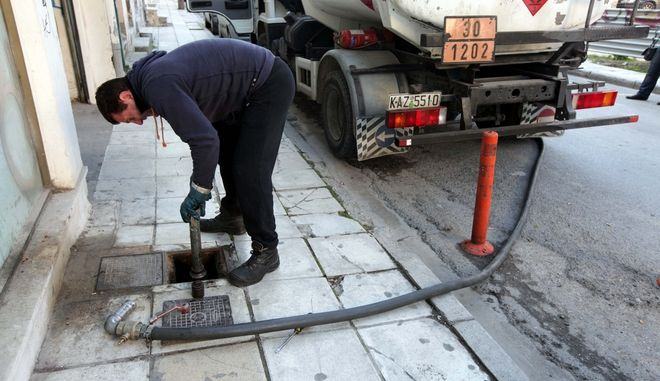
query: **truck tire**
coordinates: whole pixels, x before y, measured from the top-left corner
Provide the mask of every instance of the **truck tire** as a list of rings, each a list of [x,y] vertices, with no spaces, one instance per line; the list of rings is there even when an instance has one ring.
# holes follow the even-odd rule
[[[353,159],[357,157],[356,141],[355,136],[355,119],[351,104],[349,89],[343,74],[340,70],[334,70],[325,75],[321,100],[322,106],[322,114],[324,133],[327,143],[335,156],[342,159]]]

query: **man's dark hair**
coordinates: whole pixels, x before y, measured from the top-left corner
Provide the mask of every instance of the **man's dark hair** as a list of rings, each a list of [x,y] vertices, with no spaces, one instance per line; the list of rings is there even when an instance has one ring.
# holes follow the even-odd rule
[[[118,124],[118,122],[114,120],[111,114],[115,113],[119,113],[126,109],[126,104],[122,103],[119,98],[119,94],[123,91],[130,90],[130,86],[127,77],[120,77],[105,82],[97,88],[95,97],[98,109],[106,120],[112,124]]]

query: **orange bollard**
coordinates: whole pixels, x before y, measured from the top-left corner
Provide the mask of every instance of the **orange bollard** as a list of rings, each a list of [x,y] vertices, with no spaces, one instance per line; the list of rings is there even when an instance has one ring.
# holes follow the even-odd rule
[[[487,241],[487,231],[489,223],[489,218],[495,169],[498,134],[493,131],[487,131],[483,133],[481,149],[480,164],[474,214],[472,233],[471,240],[467,240],[461,243],[461,246],[465,252],[478,256],[486,256],[491,254],[495,251],[493,245]]]

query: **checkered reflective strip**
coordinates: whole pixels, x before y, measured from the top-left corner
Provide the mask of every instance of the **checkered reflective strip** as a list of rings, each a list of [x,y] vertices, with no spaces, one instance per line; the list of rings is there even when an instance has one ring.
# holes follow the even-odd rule
[[[385,126],[385,117],[375,117],[371,118],[358,118],[356,121],[356,140],[358,160],[361,161],[383,156],[408,152],[410,148],[400,147],[396,146],[396,139],[400,137],[408,137],[413,135],[413,128],[395,129],[390,129]]]
[[[554,107],[540,103],[531,102],[523,103],[523,108],[521,118],[521,124],[530,124],[545,123],[554,121],[556,109]],[[517,135],[518,138],[551,137],[556,137],[564,135],[564,130],[554,131]]]

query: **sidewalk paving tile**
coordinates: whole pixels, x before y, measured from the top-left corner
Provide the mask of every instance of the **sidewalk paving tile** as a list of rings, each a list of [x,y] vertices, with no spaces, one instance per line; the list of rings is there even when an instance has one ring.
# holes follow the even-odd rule
[[[309,243],[326,275],[330,277],[341,275],[376,271],[396,268],[395,264],[375,239],[368,234],[351,234],[353,235],[333,236],[325,238],[310,238]]]
[[[246,323],[251,321],[246,299],[242,289],[229,285],[226,280],[222,279],[221,280],[205,282],[205,297],[221,295],[227,295],[230,300],[230,305],[234,324]],[[152,354],[159,354],[177,351],[196,349],[246,341],[254,339],[254,335],[223,339],[200,341],[177,341],[163,342],[158,340],[152,341]],[[153,306],[153,316],[162,310],[162,305],[164,301],[173,300],[188,299],[192,298],[191,291],[191,283],[183,283],[160,286],[154,289]],[[162,319],[154,325],[159,327],[162,326]]]
[[[299,153],[295,152],[280,152],[277,157],[277,158],[274,170],[275,173],[279,173],[289,171],[309,169],[310,165],[305,161]]]
[[[175,157],[173,158],[158,158],[156,161],[156,170],[158,176],[187,176],[189,177],[192,173],[193,166],[191,157]]]
[[[220,380],[224,379],[233,380],[258,381],[267,379],[261,359],[258,346],[253,342],[217,347],[165,356],[155,359],[151,379],[162,381],[203,380]]]
[[[134,160],[122,160],[105,160],[102,165],[98,178],[101,180],[122,179],[139,178],[154,177],[156,174],[155,163],[155,159],[144,159],[140,160],[140,164],[137,166]]]
[[[113,125],[112,127],[113,133],[116,132],[135,132],[142,131],[143,127],[135,124],[125,124],[121,124]]]
[[[481,370],[464,347],[446,327],[432,319],[417,320],[359,329],[359,333],[375,359],[385,379],[390,380],[406,379],[425,380],[477,380],[481,381],[490,379],[488,375]]]
[[[120,206],[120,202],[115,200],[110,200],[106,201],[96,201],[92,203],[91,212],[90,216],[87,222],[87,227],[104,226],[115,226],[117,223],[117,217]]]
[[[325,187],[326,185],[313,169],[290,170],[284,170],[280,172],[273,172],[273,182],[274,188],[278,191],[310,188],[319,187]]]
[[[147,355],[149,350],[144,341],[129,341],[121,345],[117,345],[117,338],[110,335],[104,330],[103,326],[106,316],[117,310],[125,300],[131,300],[136,302],[136,307],[130,314],[130,320],[147,321],[151,313],[151,302],[148,295],[127,295],[107,300],[97,300],[58,305],[55,311],[36,366],[37,369],[49,369],[90,364]]]
[[[183,143],[179,136],[173,131],[167,124],[165,130],[164,128],[165,134],[165,140],[168,145],[170,144],[179,143]]]
[[[122,201],[119,213],[119,219],[120,225],[140,225],[153,224],[155,221],[155,200],[154,196],[149,198],[138,198],[130,200],[126,200]]]
[[[282,215],[275,215],[276,227],[276,231],[278,235],[279,239],[294,238],[301,238],[302,234],[292,220],[288,216]],[[235,241],[247,241],[251,240],[248,234],[242,234],[244,235],[234,236]]]
[[[175,223],[182,222],[180,211],[180,206],[184,199],[184,197],[177,197],[173,198],[158,198],[156,201],[156,223],[160,224],[167,223]],[[207,203],[207,207],[206,212],[208,218],[210,213],[209,203]]]
[[[168,250],[185,249],[190,248],[190,233],[189,224],[182,222],[178,223],[156,224],[156,237],[155,244],[158,250]],[[202,248],[226,245],[231,243],[229,236],[224,233],[208,233],[202,232],[201,234]]]
[[[409,293],[416,290],[403,276],[397,269],[384,272],[350,275],[345,276],[339,286],[334,289],[345,308],[355,307],[381,301]],[[424,302],[419,302],[392,311],[353,321],[357,327],[418,318],[431,316],[432,311],[429,305]]]
[[[288,152],[294,153],[298,153],[297,147],[285,136],[283,136],[280,146],[279,152],[281,153]]]
[[[478,321],[474,320],[457,322],[453,326],[483,364],[495,375],[500,379],[507,380],[526,381],[530,379],[527,376],[511,357],[504,350],[500,345],[485,329]]]
[[[186,176],[158,176],[156,181],[157,193],[158,198],[186,197],[189,192],[190,188],[190,175]]]
[[[266,275],[264,280],[274,280],[315,277],[320,277],[323,275],[318,267],[310,250],[303,239],[299,238],[281,239],[278,245],[278,249],[280,260],[280,265],[277,270]],[[239,241],[235,243],[237,252],[241,263],[245,262],[250,257],[251,241]]]
[[[282,204],[278,196],[274,191],[273,193],[273,203],[274,215],[286,215],[287,213]]]
[[[135,160],[156,159],[156,152],[153,145],[138,145],[132,144],[130,145],[108,145],[105,154],[104,161],[113,160],[128,160],[126,159]]]
[[[107,180],[99,180],[97,183],[94,195],[94,200],[133,200],[137,198],[144,198],[155,197],[156,189],[155,178],[141,178],[137,179]]]
[[[155,133],[153,129],[141,129],[143,130],[127,131],[117,131],[112,133],[109,142],[110,145],[118,144],[119,145],[152,145],[156,143]]]
[[[115,245],[117,247],[142,246],[153,244],[153,239],[154,225],[125,225],[120,227],[117,231]]]
[[[290,216],[307,214],[330,213],[344,212],[344,208],[340,205],[327,188],[314,188],[312,189],[285,191],[279,192],[282,204]]]
[[[158,144],[156,151],[157,158],[168,158],[187,157],[191,157],[191,153],[188,143],[168,143],[166,147],[162,147],[162,145]]]
[[[273,381],[305,380],[357,380],[364,381],[380,379],[378,373],[353,329],[343,329],[337,331],[317,333],[303,333],[295,336],[278,354],[274,352],[282,344],[283,338],[272,338],[263,341],[263,348],[270,375]]]
[[[212,191],[212,196],[211,200],[208,201],[206,205],[206,216],[203,218],[213,218],[220,213],[220,201],[223,196],[222,194],[218,196],[218,194],[214,191]]]
[[[335,214],[311,214],[307,215],[295,216],[291,218],[294,223],[299,226],[300,230],[306,233],[306,236],[315,237],[323,237],[355,233],[361,233],[365,231],[359,223],[354,220]]]
[[[123,362],[107,364],[103,364],[92,366],[61,370],[47,373],[35,373],[30,379],[30,381],[88,381],[92,380],[97,381],[116,381],[120,374],[122,379],[134,381],[149,381],[149,361],[145,360],[140,361]]]
[[[314,313],[342,309],[325,278],[301,278],[303,279],[263,281],[248,287],[249,301],[252,307],[256,321]],[[313,332],[334,330],[349,326],[346,322],[328,325],[311,327],[304,331]],[[281,337],[289,335],[289,331],[279,331],[260,335],[264,337]]]
[[[214,177],[214,187],[220,195],[222,195],[226,194],[226,190],[225,190],[221,175],[220,174],[219,167],[216,167],[216,169]]]

